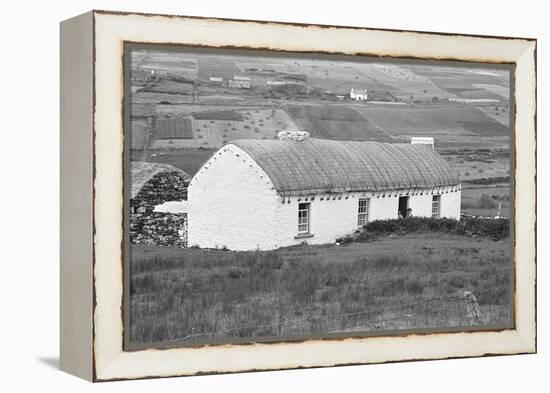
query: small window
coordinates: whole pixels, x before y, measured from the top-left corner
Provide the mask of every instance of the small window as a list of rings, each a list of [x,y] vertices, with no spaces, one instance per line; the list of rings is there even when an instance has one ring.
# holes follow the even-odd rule
[[[432,198],[432,217],[438,218],[439,216],[440,218],[440,195],[434,195]]]
[[[358,218],[357,225],[360,227],[364,226],[368,222],[369,200],[368,198],[360,198],[358,201]]]
[[[309,233],[310,227],[309,229],[310,223],[310,203],[299,203],[298,212],[298,233]]]

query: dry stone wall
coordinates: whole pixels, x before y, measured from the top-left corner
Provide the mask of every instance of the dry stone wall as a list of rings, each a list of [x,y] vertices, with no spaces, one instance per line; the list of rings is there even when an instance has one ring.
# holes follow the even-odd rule
[[[138,194],[130,200],[130,240],[132,244],[141,244],[180,247],[185,247],[187,243],[187,214],[181,214],[154,212],[155,206],[169,201],[178,201],[187,200],[187,189],[190,179],[177,172],[163,172],[155,175],[144,184]]]

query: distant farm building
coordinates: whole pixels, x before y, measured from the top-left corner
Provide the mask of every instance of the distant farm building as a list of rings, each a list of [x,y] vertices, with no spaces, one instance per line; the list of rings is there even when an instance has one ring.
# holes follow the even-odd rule
[[[214,76],[210,76],[209,80],[211,81],[209,82],[220,83],[218,84],[223,84],[223,78],[221,77]]]
[[[167,69],[163,67],[152,66],[148,66],[144,67],[143,66],[136,69],[132,70],[131,75],[132,79],[136,80],[145,81],[149,81],[159,76],[163,76],[167,75]]]
[[[165,67],[152,65],[147,65],[149,66],[144,66],[139,68],[141,71],[153,76],[154,75],[158,76],[161,75],[167,75],[167,70]]]
[[[235,75],[233,78],[229,80],[228,85],[233,88],[250,89],[251,87],[251,77]]]
[[[187,214],[182,213],[186,210],[187,188],[191,177],[186,172],[167,164],[140,162],[131,162],[130,173],[130,241],[134,244],[142,244],[176,246],[185,246],[187,239],[187,231],[186,226]]]
[[[293,80],[267,80],[266,83],[268,85],[276,86],[287,85],[293,85],[302,84],[305,82]]]
[[[317,244],[331,243],[373,220],[398,218],[399,214],[406,216],[409,208],[414,216],[460,218],[461,182],[445,159],[429,146],[418,144],[398,144],[314,139],[304,132],[287,132],[278,140],[238,140],[224,146],[211,157],[193,178],[189,185],[188,218],[188,244],[207,248],[226,247],[234,250],[273,249],[302,243]]]
[[[422,144],[430,146],[432,148],[434,148],[434,138],[432,137],[411,137],[411,144]]]
[[[351,88],[350,93],[350,98],[353,100],[367,100],[368,98],[367,89],[355,89]]]

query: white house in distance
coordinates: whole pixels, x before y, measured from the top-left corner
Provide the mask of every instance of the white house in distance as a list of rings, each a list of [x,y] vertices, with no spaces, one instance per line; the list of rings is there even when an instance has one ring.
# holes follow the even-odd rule
[[[432,137],[411,137],[411,144],[423,144],[431,146],[431,148],[434,148],[434,138]]]
[[[234,75],[233,79],[229,79],[228,86],[234,88],[246,89],[250,89],[251,87],[251,78],[247,76]]]
[[[268,250],[302,243],[315,244],[333,243],[337,238],[349,234],[370,220],[397,218],[400,210],[404,215],[409,207],[415,216],[460,218],[461,181],[445,160],[430,147],[422,144],[390,144],[386,143],[326,140],[310,138],[307,132],[281,132],[278,140],[238,140],[224,146],[211,157],[191,180],[188,190],[188,245],[206,248],[226,248],[234,250]]]
[[[351,88],[350,93],[350,98],[357,101],[360,100],[367,100],[368,98],[368,96],[367,89],[355,89]]]

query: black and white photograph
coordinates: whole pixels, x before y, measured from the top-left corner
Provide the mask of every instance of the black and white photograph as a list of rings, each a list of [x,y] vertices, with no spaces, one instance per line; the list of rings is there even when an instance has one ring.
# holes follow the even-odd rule
[[[511,83],[513,69],[507,65],[359,57],[205,49],[133,44],[125,48],[125,89],[127,172],[127,295],[128,347],[269,341],[447,331],[495,330],[513,327],[513,266],[510,237],[513,98]]]

